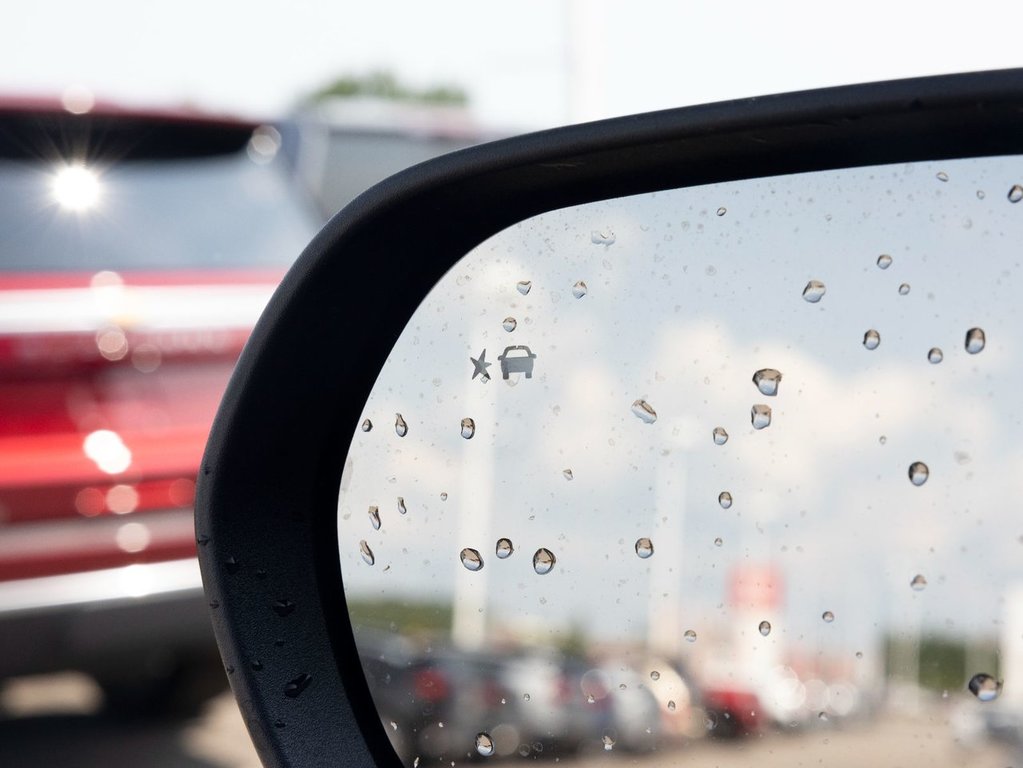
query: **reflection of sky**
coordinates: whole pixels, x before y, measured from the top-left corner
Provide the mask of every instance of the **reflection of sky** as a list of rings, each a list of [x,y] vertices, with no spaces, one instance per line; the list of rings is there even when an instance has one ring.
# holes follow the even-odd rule
[[[487,621],[536,633],[576,625],[603,638],[643,636],[650,606],[678,606],[678,632],[726,626],[739,615],[726,603],[727,574],[738,565],[773,564],[785,575],[784,605],[763,613],[791,642],[867,647],[885,630],[922,623],[953,634],[997,635],[1005,585],[1021,576],[1023,456],[1018,438],[1023,413],[1015,384],[1022,379],[1016,287],[1022,208],[1006,201],[1016,164],[998,159],[876,168],[719,185],[648,195],[551,213],[494,236],[457,265],[418,310],[383,371],[365,411],[375,429],[357,433],[341,503],[342,566],[349,594],[364,597],[449,597],[463,579],[485,584]],[[497,356],[510,344],[527,344],[537,355],[534,378],[502,381]],[[784,376],[777,398],[760,396],[751,380],[754,370],[777,367]],[[552,574],[536,576],[529,559],[543,545],[559,558]],[[964,352],[964,332],[975,325],[987,331],[987,348],[975,357]],[[487,565],[477,574],[462,569],[457,556],[464,545],[480,549]],[[774,423],[762,432],[750,428],[750,406],[769,403]],[[919,459],[930,465],[931,479],[918,489],[907,480],[907,467]],[[471,380],[470,361],[485,347],[492,380]],[[828,291],[819,305],[800,298],[808,279],[822,279]],[[638,397],[655,407],[658,421],[647,426],[629,410]],[[493,555],[496,538],[511,537],[517,551],[505,561]],[[641,561],[632,548],[639,536],[651,536],[656,554]],[[860,342],[870,327],[881,333],[881,347],[867,352]],[[617,240],[610,246],[591,243],[591,232],[611,228]],[[462,417],[474,417],[477,435],[468,442],[458,434]],[[376,551],[376,566],[366,566],[358,555],[361,538]],[[396,411],[409,423],[408,437],[398,439],[392,426]],[[719,424],[729,430],[729,443],[715,447],[710,432]],[[365,511],[379,504],[384,526],[374,532]],[[573,299],[572,285],[581,278],[589,285],[586,297]],[[945,351],[939,366],[926,361],[932,345]],[[918,594],[908,584],[918,572],[929,582]],[[728,511],[716,503],[722,489],[735,497]],[[882,252],[894,257],[887,271],[874,264]],[[512,334],[500,327],[506,315],[519,320]],[[515,291],[522,279],[533,281],[527,297]],[[838,617],[830,626],[819,618],[825,609]],[[408,515],[398,515],[396,497],[404,497]]]

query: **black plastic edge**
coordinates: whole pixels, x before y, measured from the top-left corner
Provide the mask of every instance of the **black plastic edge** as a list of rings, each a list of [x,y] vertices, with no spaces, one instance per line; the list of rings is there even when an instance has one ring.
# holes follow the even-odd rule
[[[376,376],[410,315],[442,274],[470,249],[503,228],[543,211],[622,195],[738,179],[855,166],[1023,152],[1023,69],[852,86],[667,111],[559,129],[474,147],[419,165],[374,187],[334,217],[306,249],[275,294],[242,355],[215,422],[199,478],[196,513],[200,560],[216,635],[247,725],[265,765],[397,766],[362,673],[345,604],[337,545],[337,496],[345,454]]]

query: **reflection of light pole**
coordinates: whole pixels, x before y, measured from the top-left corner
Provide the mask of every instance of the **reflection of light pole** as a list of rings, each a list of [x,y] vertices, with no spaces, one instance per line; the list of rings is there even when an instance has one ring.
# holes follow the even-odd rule
[[[648,589],[647,646],[651,652],[672,657],[677,656],[681,643],[681,589],[684,548],[685,497],[687,474],[687,459],[681,448],[676,444],[669,447],[670,453],[656,464],[654,519],[650,535],[654,545],[654,554],[648,562],[650,570]]]
[[[452,417],[450,428],[458,433],[462,417],[471,417],[475,422],[476,435],[464,442],[460,464],[461,484],[456,500],[459,510],[458,540],[449,554],[453,559],[455,571],[455,585],[452,608],[452,640],[456,646],[467,649],[481,648],[487,639],[488,569],[495,559],[491,520],[493,497],[493,482],[494,424],[496,420],[496,389],[501,381],[499,372],[491,373],[492,378],[487,382],[480,377],[469,379],[471,368],[467,368],[467,382],[463,399],[465,414]],[[464,546],[479,550],[485,566],[477,572],[470,572],[460,562],[459,553]],[[483,338],[483,327],[476,327],[469,338]],[[495,371],[496,365],[492,365],[489,371]]]

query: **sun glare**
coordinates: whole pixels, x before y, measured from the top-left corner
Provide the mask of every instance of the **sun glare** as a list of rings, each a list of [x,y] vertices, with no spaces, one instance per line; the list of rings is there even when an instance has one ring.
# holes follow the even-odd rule
[[[101,188],[97,174],[92,170],[81,165],[69,165],[58,170],[53,181],[53,194],[55,199],[62,208],[75,211],[84,211],[95,207],[100,197]]]

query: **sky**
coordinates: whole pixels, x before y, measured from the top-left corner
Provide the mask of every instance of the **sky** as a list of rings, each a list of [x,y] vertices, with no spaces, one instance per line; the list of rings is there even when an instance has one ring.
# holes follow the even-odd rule
[[[99,96],[134,103],[189,103],[215,110],[270,117],[288,109],[304,94],[338,76],[386,69],[413,85],[456,83],[469,91],[474,114],[487,125],[505,129],[526,129],[744,96],[879,79],[1023,65],[1017,34],[1023,22],[1023,7],[999,1],[906,3],[872,0],[842,4],[787,0],[776,2],[658,2],[654,0],[518,0],[512,4],[445,0],[431,3],[232,0],[162,0],[141,4],[131,0],[51,1],[9,7],[0,30],[0,93],[57,94],[72,85],[88,87]]]

